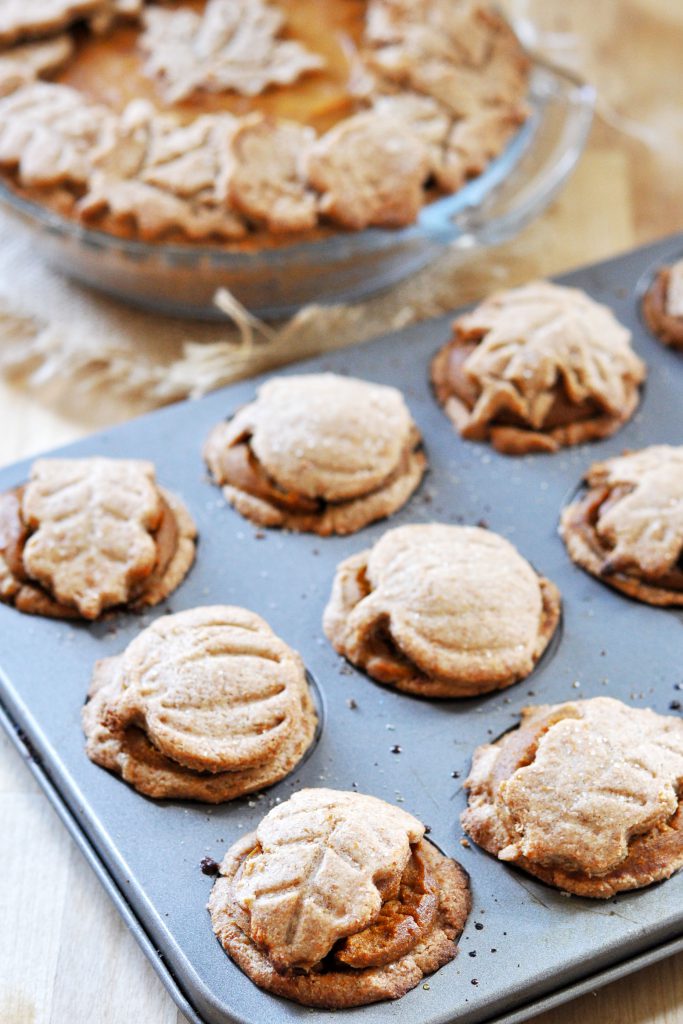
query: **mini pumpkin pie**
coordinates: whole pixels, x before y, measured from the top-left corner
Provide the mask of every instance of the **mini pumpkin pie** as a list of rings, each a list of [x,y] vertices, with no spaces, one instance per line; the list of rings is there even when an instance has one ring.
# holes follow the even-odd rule
[[[426,828],[412,815],[379,799],[359,793],[306,788],[269,812],[253,833],[240,839],[227,852],[208,904],[214,931],[229,956],[260,988],[308,1006],[331,1009],[357,1006],[399,997],[454,958],[470,906],[468,878],[463,869],[424,838]]]
[[[560,595],[554,584],[538,575],[510,543],[493,532],[481,528],[431,524],[401,526],[386,533],[372,548],[346,559],[338,566],[330,600],[324,614],[324,632],[337,651],[378,681],[424,697],[466,697],[504,688],[528,676],[554,634],[560,618]]]
[[[523,711],[521,725],[496,742],[477,748],[465,787],[469,792],[469,805],[461,819],[464,830],[488,852],[562,890],[582,896],[608,898],[621,891],[640,888],[668,877],[683,865],[683,815],[680,802],[683,791],[683,720],[644,709],[634,709],[612,698],[603,697],[557,705],[529,707]]]
[[[636,599],[654,605],[683,605],[683,446],[655,445],[592,465],[587,473],[587,492],[564,510],[561,518],[560,531],[571,557],[575,562],[602,581]]]
[[[652,332],[663,342],[675,349],[683,350],[683,258],[670,266],[663,267],[659,270],[652,284],[643,297],[642,308],[645,319]]]
[[[299,762],[313,742],[317,720],[301,658],[282,641],[258,615],[239,607],[202,607],[162,617],[136,637],[121,655],[96,662],[83,720],[89,759],[117,774],[146,796],[220,803],[271,785],[289,773]]]
[[[436,397],[461,435],[468,440],[488,441],[502,453],[554,452],[561,447],[606,437],[616,432],[631,416],[639,403],[639,389],[646,376],[646,367],[630,347],[631,332],[618,322],[610,310],[579,290],[541,281],[494,294],[453,322],[453,339],[438,352],[432,363],[432,381]]]
[[[239,410],[232,418],[217,425],[207,439],[203,453],[215,482],[220,485],[228,502],[254,523],[325,535],[351,533],[398,510],[418,487],[427,466],[420,435],[399,391],[393,388],[328,373],[270,379],[258,389],[256,400]]]
[[[149,241],[208,242],[250,251],[295,239],[317,239],[338,230],[404,226],[414,222],[425,202],[452,192],[483,171],[527,118],[528,62],[512,30],[488,2],[440,0],[286,0],[177,0],[166,4],[133,0],[2,0],[0,18],[0,174],[19,195],[110,234]]]
[[[97,457],[76,459],[39,459],[33,464],[28,482],[0,495],[0,598],[23,612],[59,618],[96,619],[111,608],[139,609],[160,603],[180,584],[194,560],[196,528],[183,502],[157,484],[154,467],[150,462]]]

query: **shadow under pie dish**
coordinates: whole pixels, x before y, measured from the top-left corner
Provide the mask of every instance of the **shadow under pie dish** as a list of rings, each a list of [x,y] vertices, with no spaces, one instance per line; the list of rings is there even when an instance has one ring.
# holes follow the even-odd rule
[[[453,322],[453,338],[434,357],[430,373],[436,397],[463,438],[489,442],[502,453],[555,452],[559,448],[611,436],[632,416],[640,401],[640,388],[646,376],[646,366],[631,348],[631,332],[617,321],[610,309],[577,289],[541,281],[494,294]]]
[[[683,789],[683,720],[658,714],[649,709],[634,709],[613,698],[600,698],[524,709],[519,727],[475,751],[470,774],[464,786],[469,791],[469,805],[461,818],[463,828],[476,843],[505,863],[513,864],[550,885],[575,895],[607,899],[622,891],[640,888],[669,877],[683,865],[683,814],[680,806]]]
[[[666,345],[678,350],[683,350],[683,260],[679,260],[669,266],[661,267],[642,299],[642,311],[646,322],[653,334]]]
[[[556,585],[538,574],[507,540],[486,529],[438,524],[414,524],[387,531],[373,548],[348,558],[338,566],[330,599],[324,614],[324,632],[337,651],[372,678],[408,693],[434,698],[467,697],[505,688],[529,675],[547,647],[559,624],[561,601]]]
[[[151,797],[185,799],[214,803],[228,801],[274,784],[292,771],[313,744],[318,720],[301,659],[255,613],[233,606],[208,606],[161,617],[132,641],[121,655],[97,662],[83,715],[87,754],[93,762],[119,775],[141,793]]]
[[[572,560],[601,581],[633,598],[652,605],[683,606],[683,446],[654,445],[647,448],[593,464],[586,475],[587,491],[562,512],[560,531]]]
[[[258,987],[308,1006],[333,1010],[398,998],[454,958],[471,903],[467,873],[424,838],[425,828],[414,816],[375,797],[325,789],[305,789],[269,812],[252,834],[242,838],[227,851],[208,903],[213,929],[227,953]]]
[[[230,419],[215,425],[204,446],[204,456],[214,480],[221,487],[228,502],[243,516],[260,525],[328,535],[352,533],[402,507],[419,485],[427,465],[419,430],[413,421],[400,392],[394,388],[327,373],[274,378],[259,387],[255,401],[239,409]]]
[[[139,610],[162,602],[181,582],[194,561],[196,528],[183,502],[157,484],[152,462],[97,457],[77,459],[40,459],[33,463],[28,482],[0,495],[0,599],[26,613],[65,618],[95,620],[111,609]]]

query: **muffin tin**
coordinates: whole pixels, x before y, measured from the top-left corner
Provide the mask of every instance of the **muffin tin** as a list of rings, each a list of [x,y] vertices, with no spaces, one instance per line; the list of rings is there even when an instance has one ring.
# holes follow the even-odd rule
[[[159,610],[142,617],[123,614],[89,626],[32,618],[0,605],[0,689],[3,722],[179,1006],[193,1024],[245,1024],[310,1020],[310,1011],[261,992],[229,961],[213,935],[205,905],[212,882],[199,868],[204,856],[219,860],[229,845],[256,825],[269,808],[303,786],[355,787],[409,809],[431,827],[430,838],[471,873],[474,903],[457,959],[399,1001],[344,1012],[344,1020],[375,1024],[397,1019],[404,1024],[514,1022],[683,948],[683,872],[664,883],[603,902],[567,897],[472,847],[462,847],[458,817],[466,802],[462,787],[474,748],[513,726],[523,705],[608,695],[672,715],[683,698],[683,612],[646,607],[609,590],[572,564],[557,533],[557,518],[591,461],[656,442],[683,443],[683,359],[647,334],[637,307],[644,280],[683,253],[682,235],[560,278],[607,303],[634,334],[634,346],[650,367],[642,403],[634,419],[612,439],[547,455],[506,458],[485,445],[462,442],[434,400],[428,385],[428,359],[449,335],[450,316],[286,369],[284,373],[329,369],[400,387],[424,436],[431,468],[420,490],[396,516],[349,537],[324,538],[258,530],[230,509],[205,474],[199,450],[211,424],[251,398],[259,381],[245,381],[195,402],[181,403],[61,450],[66,454],[153,458],[160,483],[183,496],[200,529],[197,561],[185,582]],[[310,755],[289,778],[262,794],[217,807],[148,800],[85,758],[79,717],[94,659],[118,653],[157,613],[217,602],[243,604],[264,616],[278,634],[301,653],[318,686],[325,724]],[[527,680],[499,693],[464,701],[425,701],[382,688],[339,659],[322,635],[321,619],[336,565],[342,558],[372,544],[389,525],[428,520],[486,524],[511,540],[526,558],[560,587],[565,601],[561,634]],[[26,479],[28,461],[2,470],[0,488],[8,488]]]

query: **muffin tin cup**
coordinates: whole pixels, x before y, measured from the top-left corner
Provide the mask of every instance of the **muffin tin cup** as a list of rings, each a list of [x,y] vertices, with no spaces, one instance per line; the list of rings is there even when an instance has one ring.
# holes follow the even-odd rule
[[[259,380],[242,382],[195,402],[181,403],[63,449],[64,454],[152,458],[161,484],[182,495],[200,530],[196,563],[185,581],[165,604],[144,616],[121,614],[90,626],[32,618],[0,605],[0,695],[5,726],[186,1017],[204,1024],[292,1022],[310,1018],[310,1011],[262,992],[230,962],[213,935],[205,907],[212,881],[199,870],[202,857],[219,860],[231,844],[255,827],[270,807],[303,786],[357,789],[405,807],[431,827],[430,838],[471,874],[474,904],[456,959],[397,1002],[344,1011],[344,1020],[378,1024],[398,1019],[404,1024],[470,1024],[495,1020],[511,1024],[683,948],[683,876],[603,902],[569,897],[461,842],[458,818],[466,803],[462,787],[474,748],[513,727],[524,705],[608,695],[667,714],[680,699],[683,612],[642,606],[601,584],[571,563],[557,532],[559,514],[591,462],[653,443],[683,443],[683,361],[651,338],[639,319],[637,285],[643,274],[681,252],[683,236],[679,236],[561,278],[610,306],[633,332],[635,348],[648,364],[650,373],[639,410],[620,432],[607,440],[546,455],[507,457],[458,437],[431,394],[428,379],[429,358],[450,335],[450,315],[376,341],[288,368],[284,373],[330,370],[400,387],[423,434],[431,468],[420,489],[397,515],[349,537],[323,538],[256,529],[230,508],[205,474],[200,448],[212,424],[252,398]],[[285,641],[300,652],[322,695],[324,728],[311,754],[289,777],[265,792],[219,806],[149,800],[86,759],[79,715],[95,659],[119,653],[144,625],[162,613],[210,603],[239,603],[262,615]],[[431,521],[487,525],[512,541],[536,569],[559,586],[564,600],[562,633],[528,679],[505,690],[474,699],[429,701],[400,694],[373,682],[338,657],[323,636],[321,620],[338,561],[373,544],[392,525]],[[0,488],[8,488],[27,478],[28,460],[0,471]]]

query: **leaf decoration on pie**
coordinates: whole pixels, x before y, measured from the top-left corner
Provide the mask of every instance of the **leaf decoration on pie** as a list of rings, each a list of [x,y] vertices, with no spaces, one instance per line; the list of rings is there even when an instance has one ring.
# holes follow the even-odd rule
[[[465,830],[482,848],[565,891],[596,898],[608,898],[621,891],[638,888],[666,878],[683,865],[683,806],[679,800],[683,775],[683,722],[674,715],[663,716],[647,708],[632,708],[611,697],[524,708],[520,727],[476,749],[466,786],[470,804],[460,819]]]
[[[162,514],[161,498],[154,482],[154,468],[151,463],[129,460],[94,459],[52,459],[35,461],[23,498],[23,514],[26,525],[34,531],[26,543],[23,555],[24,566],[29,575],[48,589],[59,602],[75,606],[85,618],[96,618],[106,606],[126,603],[136,582],[147,579],[155,564],[157,553],[151,531],[158,527]]]
[[[301,715],[301,663],[299,657],[274,634],[264,619],[244,609],[226,606],[208,606],[160,618],[136,638],[124,652],[119,670],[123,683],[122,692],[106,717],[107,724],[119,732],[134,724],[142,728],[158,751],[180,764],[198,771],[233,771],[261,763],[275,755]]]
[[[613,500],[605,505],[598,518],[596,528],[598,535],[610,544],[609,568],[618,570],[636,567],[646,574],[658,576],[674,568],[683,551],[683,447],[657,445],[594,465],[589,472],[588,482],[591,487],[607,486],[613,493]]]
[[[300,42],[279,38],[286,22],[282,10],[262,0],[210,0],[201,14],[187,8],[173,9],[151,6],[143,15],[145,29],[139,43],[146,56],[145,73],[156,81],[166,102],[173,103],[186,98],[199,89],[211,92],[235,91],[245,96],[257,96],[269,86],[293,83],[303,74],[323,67],[322,57],[308,50]]]
[[[520,416],[533,427],[540,427],[554,400],[557,385],[560,380],[570,401],[578,405],[592,398],[606,412],[619,415],[629,400],[633,381],[641,381],[643,374],[642,363],[630,348],[630,331],[619,323],[608,308],[597,303],[581,291],[544,282],[539,282],[491,296],[471,313],[459,318],[458,329],[463,336],[482,339],[465,362],[465,374],[482,389],[471,415],[473,423],[488,420],[503,409]]]
[[[389,895],[398,893],[401,878],[411,853],[411,846],[424,836],[424,826],[411,815],[376,798],[358,794],[319,789],[301,791],[268,814],[257,829],[258,850],[248,857],[235,884],[235,900],[250,916],[250,934],[256,945],[266,950],[275,969],[309,968],[324,958],[338,940],[357,932],[375,920]]]
[[[58,601],[76,606],[85,618],[95,618],[106,606],[126,603],[136,583],[146,580],[157,560],[157,548],[150,532],[159,526],[163,512],[152,463],[103,459],[45,459],[35,462],[24,494],[23,511],[25,522],[34,531],[24,550],[24,564],[28,573],[51,592]]]

